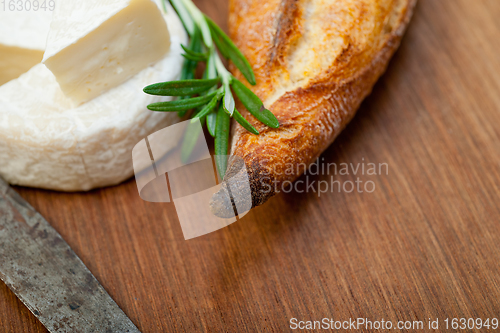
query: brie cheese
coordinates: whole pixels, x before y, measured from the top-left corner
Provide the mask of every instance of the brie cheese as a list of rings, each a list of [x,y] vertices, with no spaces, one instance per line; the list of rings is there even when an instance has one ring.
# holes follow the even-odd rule
[[[47,36],[49,31],[52,14],[51,10],[27,11],[18,11],[0,10],[0,85],[18,77],[22,74],[26,72],[32,67],[41,62],[45,48]]]
[[[120,183],[133,175],[132,156],[132,149],[144,137],[180,120],[175,113],[157,113],[147,110],[146,105],[167,99],[148,95],[141,92],[145,86],[153,83],[177,79],[183,63],[181,44],[186,44],[187,36],[180,21],[170,6],[165,18],[171,34],[171,47],[165,58],[154,65],[146,68],[132,78],[121,85],[82,105],[75,107],[73,101],[64,94],[51,71],[44,64],[38,64],[19,78],[11,81],[0,87],[0,175],[11,184],[65,191],[75,191],[86,190]]]
[[[47,41],[47,45],[43,61],[55,76],[63,92],[77,103],[86,102],[119,85],[148,66],[162,59],[169,50],[170,38],[167,26],[160,10],[155,2],[150,0],[65,0],[57,2]]]

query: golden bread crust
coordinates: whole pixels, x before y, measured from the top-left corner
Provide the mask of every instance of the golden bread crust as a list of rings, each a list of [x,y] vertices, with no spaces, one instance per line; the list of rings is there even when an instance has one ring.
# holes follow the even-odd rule
[[[264,2],[259,0],[230,0],[230,36],[250,62],[256,74],[257,85],[251,88],[264,102],[265,106],[275,114],[280,123],[280,129],[271,129],[260,123],[238,103],[237,109],[262,133],[256,137],[234,122],[233,126],[231,154],[243,157],[250,175],[254,207],[261,204],[274,195],[274,189],[287,181],[294,181],[329,146],[354,116],[362,101],[371,91],[378,78],[382,75],[398,46],[411,17],[416,0],[274,0]],[[232,66],[233,73],[241,81],[246,83],[243,76]]]

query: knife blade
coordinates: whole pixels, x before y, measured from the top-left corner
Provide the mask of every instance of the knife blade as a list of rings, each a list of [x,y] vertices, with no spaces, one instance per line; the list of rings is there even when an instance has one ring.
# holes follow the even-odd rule
[[[84,264],[57,232],[48,222],[23,199],[4,181],[0,177],[0,278],[16,295],[50,332],[82,332],[131,333],[140,332],[104,289]]]

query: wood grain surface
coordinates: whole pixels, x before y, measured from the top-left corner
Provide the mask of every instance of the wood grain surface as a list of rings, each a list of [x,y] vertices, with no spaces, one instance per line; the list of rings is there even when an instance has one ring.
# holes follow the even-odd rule
[[[373,181],[376,186],[374,193],[334,193],[281,194],[229,227],[201,238],[185,242],[173,204],[148,204],[139,198],[134,180],[116,187],[80,194],[67,194],[24,188],[16,188],[63,236],[107,290],[142,332],[288,332],[290,318],[305,320],[364,318],[371,320],[413,321],[439,318],[441,325],[445,318],[491,318],[500,316],[500,42],[500,2],[496,0],[420,0],[411,26],[387,72],[344,133],[322,156],[323,163],[388,163],[389,173],[375,176],[361,175],[333,175],[309,176],[309,181]],[[38,322],[2,283],[0,289],[0,332],[46,332]],[[199,0],[200,7],[224,26],[227,15],[227,1]]]

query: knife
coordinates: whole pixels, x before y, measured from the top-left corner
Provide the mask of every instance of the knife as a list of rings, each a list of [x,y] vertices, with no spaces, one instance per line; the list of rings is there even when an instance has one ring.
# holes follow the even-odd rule
[[[111,333],[140,332],[104,289],[70,247],[47,221],[24,200],[4,181],[0,177],[0,278],[16,295],[50,332],[102,332]]]

